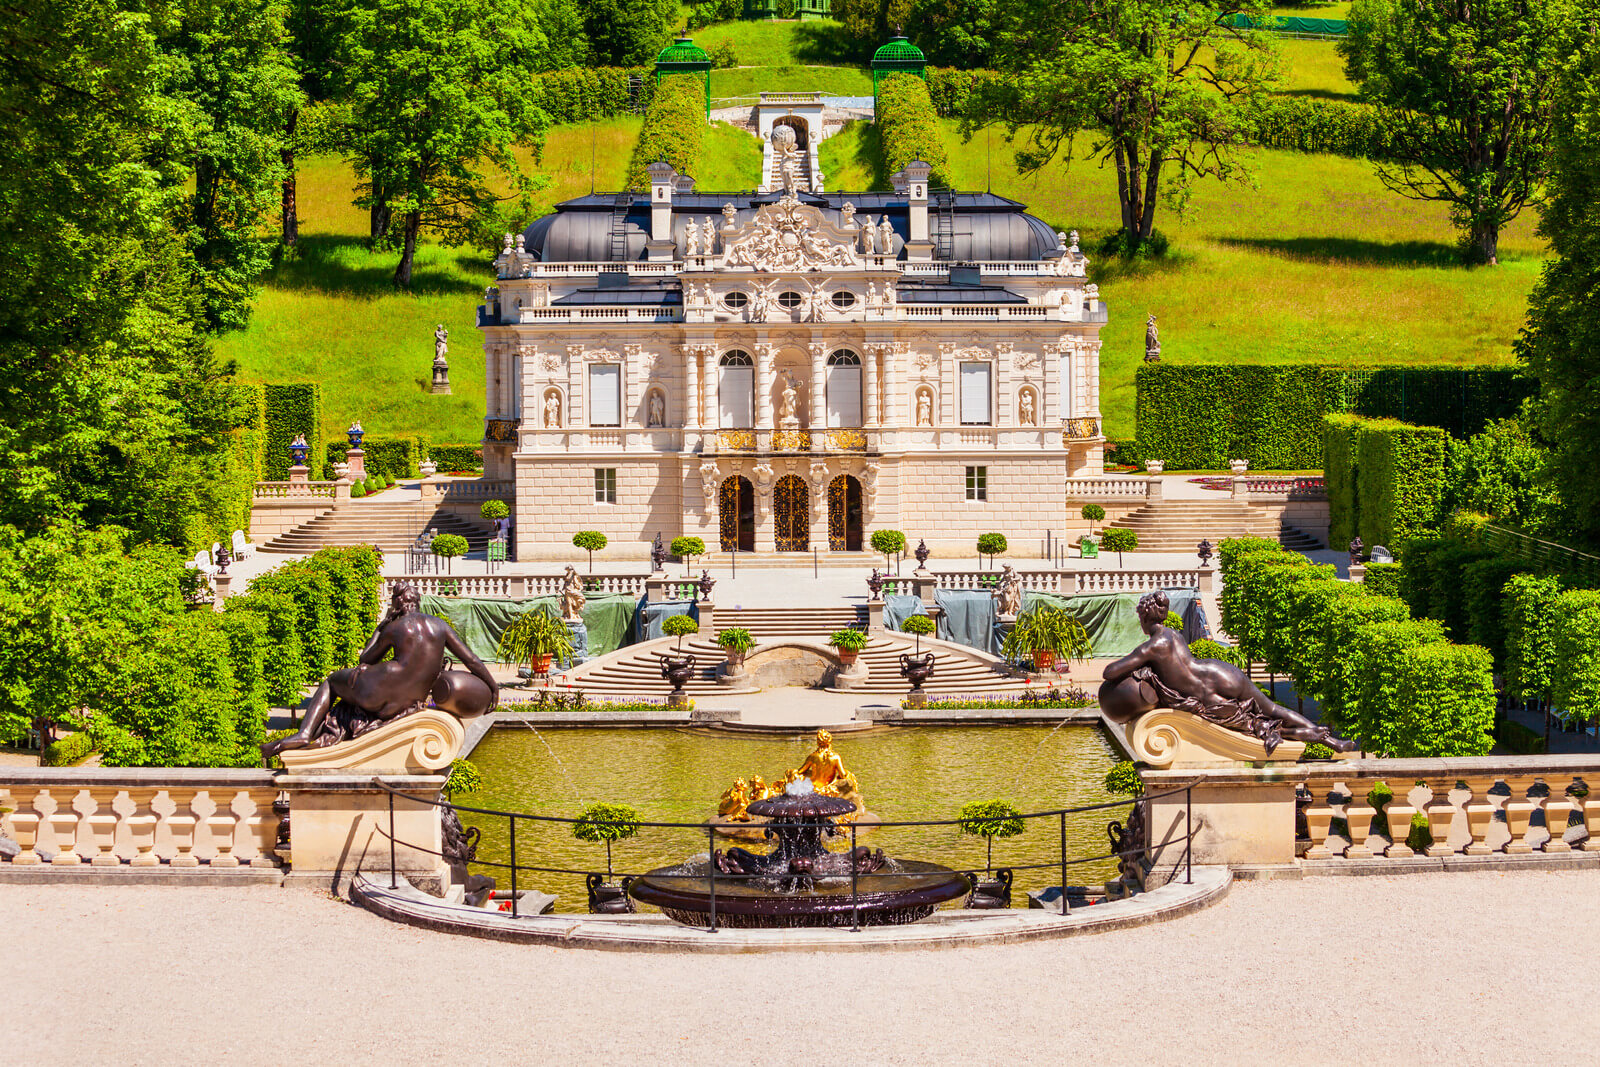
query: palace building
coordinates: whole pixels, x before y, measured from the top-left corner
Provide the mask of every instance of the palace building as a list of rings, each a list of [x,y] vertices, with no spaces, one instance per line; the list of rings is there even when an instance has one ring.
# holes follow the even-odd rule
[[[1102,472],[1098,356],[1106,313],[1073,238],[1054,232],[1019,203],[993,194],[930,191],[928,166],[916,161],[894,176],[893,192],[812,192],[805,119],[777,120],[767,147],[770,192],[704,193],[665,163],[652,166],[649,193],[594,194],[566,202],[505,243],[480,319],[487,362],[485,478],[514,480],[518,557],[567,557],[573,532],[594,528],[623,544],[698,534],[711,550],[859,552],[873,529],[894,528],[946,552],[969,554],[976,534],[992,530],[1022,539],[1065,527],[1063,479]]]

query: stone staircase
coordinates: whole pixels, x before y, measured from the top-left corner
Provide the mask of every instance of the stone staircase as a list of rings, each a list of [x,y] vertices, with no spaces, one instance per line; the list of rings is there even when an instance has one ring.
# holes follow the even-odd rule
[[[1246,536],[1278,539],[1287,549],[1306,550],[1323,547],[1315,538],[1249,504],[1232,500],[1164,500],[1147,504],[1117,520],[1107,523],[1107,527],[1133,530],[1138,536],[1138,551],[1192,552],[1203,537],[1216,545],[1222,538]]]
[[[338,507],[262,544],[258,550],[265,553],[312,553],[323,547],[374,544],[384,552],[402,552],[413,543],[419,533],[431,527],[439,534],[456,534],[467,538],[471,551],[483,551],[494,533],[488,526],[461,519],[452,513],[440,511],[430,502],[401,500],[393,502],[356,502]]]
[[[557,685],[574,687],[595,698],[665,698],[672,688],[661,676],[658,655],[676,652],[676,640],[667,638],[627,647],[584,664],[554,679]],[[926,688],[929,696],[1020,691],[1028,686],[1025,680],[1008,675],[998,660],[958,645],[923,639],[923,650],[936,652],[935,671]],[[875,633],[859,657],[869,675],[848,692],[875,699],[906,693],[908,685],[899,674],[899,654],[913,651],[913,641],[896,633]],[[685,690],[691,697],[728,696],[748,690],[733,689],[716,681],[726,654],[709,636],[701,635],[684,640],[682,650],[696,656],[696,669]],[[759,636],[749,656],[754,657],[764,649],[788,639],[823,644],[825,634]],[[718,629],[729,628],[723,624],[724,611],[716,614]]]
[[[779,637],[810,639],[821,642],[837,630],[853,627],[865,627],[867,618],[865,606],[846,606],[834,608],[776,608],[716,609],[713,620],[718,630],[741,628],[748,630],[757,643]]]

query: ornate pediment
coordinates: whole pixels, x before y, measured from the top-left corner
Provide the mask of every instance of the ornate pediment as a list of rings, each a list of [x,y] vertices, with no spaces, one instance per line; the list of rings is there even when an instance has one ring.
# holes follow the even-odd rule
[[[801,203],[792,192],[787,192],[777,203],[761,206],[751,220],[724,239],[723,268],[743,267],[758,271],[781,272],[803,272],[858,265],[859,259],[854,247],[856,235],[828,220],[818,208]]]

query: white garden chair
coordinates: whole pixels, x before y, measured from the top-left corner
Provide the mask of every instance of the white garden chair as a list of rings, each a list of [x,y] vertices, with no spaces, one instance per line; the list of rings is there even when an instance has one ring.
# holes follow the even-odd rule
[[[242,530],[236,530],[232,533],[231,542],[231,553],[235,559],[241,559],[251,555],[251,547]]]

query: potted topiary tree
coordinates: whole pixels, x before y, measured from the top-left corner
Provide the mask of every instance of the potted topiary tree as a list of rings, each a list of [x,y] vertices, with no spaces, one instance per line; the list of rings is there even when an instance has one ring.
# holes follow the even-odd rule
[[[509,506],[505,501],[497,499],[483,501],[480,507],[480,516],[485,520],[491,522],[506,518],[509,514]]]
[[[608,539],[604,533],[598,531],[588,530],[576,533],[572,539],[573,545],[588,552],[589,556],[589,568],[592,575],[593,572],[593,555],[595,551],[603,550],[608,545]]]
[[[671,553],[685,560],[686,569],[685,576],[689,577],[692,573],[692,562],[694,558],[706,553],[705,542],[698,536],[680,536],[673,539],[670,546]]]
[[[1020,615],[1005,639],[1001,649],[1007,659],[1015,661],[1025,654],[1031,655],[1035,670],[1041,673],[1055,670],[1056,661],[1069,658],[1084,659],[1092,652],[1091,640],[1082,625],[1068,610],[1040,603]]]
[[[920,706],[925,700],[923,688],[933,672],[936,653],[932,651],[926,654],[920,653],[920,637],[935,632],[933,620],[924,614],[909,616],[902,625],[903,632],[914,634],[916,641],[916,654],[902,653],[899,657],[902,675],[912,687],[909,697],[912,703]]]
[[[753,637],[746,628],[734,627],[718,631],[716,644],[725,651],[726,656],[724,676],[735,676],[743,673],[745,657],[754,644]]]
[[[1127,551],[1134,551],[1138,545],[1138,537],[1134,531],[1110,526],[1102,531],[1101,546],[1109,551],[1117,551],[1119,559],[1119,567],[1123,566],[1122,554]]]
[[[453,534],[443,534],[435,537],[431,544],[431,550],[434,555],[450,561],[459,556],[463,556],[468,552],[469,544],[465,537]]]
[[[678,614],[669,617],[663,621],[662,630],[665,635],[678,638],[677,649],[682,651],[682,640],[684,636],[698,633],[698,622],[688,614]]]
[[[535,675],[548,676],[553,659],[569,659],[573,652],[572,635],[567,623],[560,619],[547,604],[526,612],[516,618],[502,633],[497,646],[497,655],[501,661],[513,664],[528,664]]]
[[[1005,800],[995,800],[967,802],[959,811],[960,828],[963,833],[983,836],[986,841],[986,858],[985,875],[993,873],[992,844],[994,837],[1007,838],[1021,834],[1026,827],[1020,810]],[[1012,873],[1008,868],[997,872],[998,878],[981,880],[974,878],[974,888],[965,905],[970,908],[1003,908],[1011,906]]]
[[[870,539],[870,545],[874,551],[885,556],[885,571],[889,569],[891,556],[895,556],[904,551],[907,544],[905,536],[901,531],[890,529],[874,531]]]
[[[980,535],[977,541],[977,550],[980,560],[981,567],[983,555],[989,556],[989,564],[992,569],[994,556],[1005,553],[1008,546],[1007,539],[1003,534],[995,532],[988,532]]]
[[[612,842],[633,837],[639,833],[640,813],[630,805],[595,803],[583,808],[573,825],[573,834],[576,839],[587,842],[604,842],[606,846],[607,870],[603,880],[597,873],[591,873],[586,877],[591,912],[603,914],[629,913],[637,910],[627,894],[627,878],[620,884],[613,883]]]
[[[1081,516],[1089,523],[1089,533],[1092,537],[1094,530],[1094,524],[1103,520],[1106,515],[1104,507],[1091,503],[1083,506],[1080,511]]]
[[[837,650],[842,664],[848,668],[855,664],[860,652],[868,642],[867,632],[853,628],[846,628],[832,632],[827,643]]]
[[[685,687],[692,674],[696,660],[693,654],[682,653],[682,637],[698,632],[698,622],[687,614],[677,614],[669,617],[663,621],[662,630],[665,635],[677,638],[678,655],[666,654],[659,656],[662,677],[669,681],[673,688],[670,698],[672,706],[682,706],[685,699]]]

